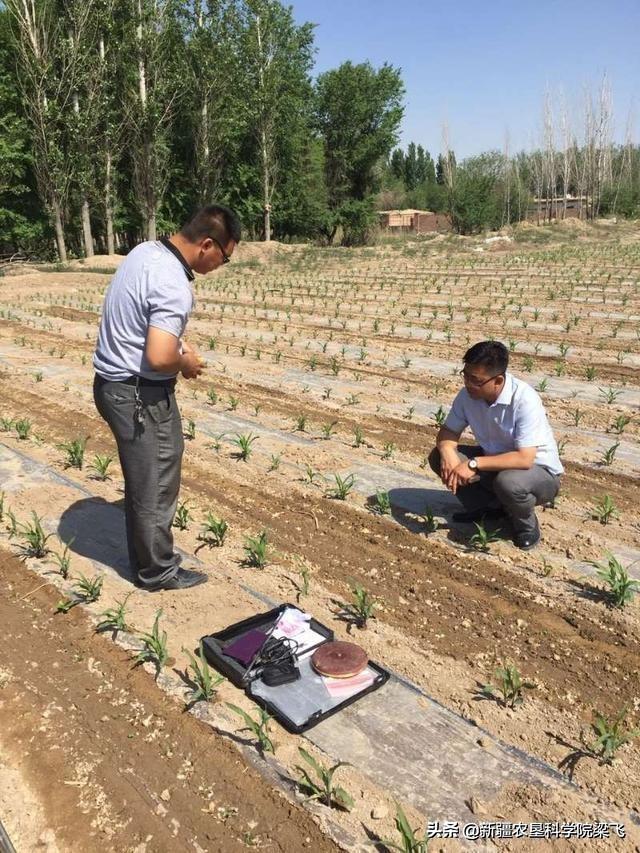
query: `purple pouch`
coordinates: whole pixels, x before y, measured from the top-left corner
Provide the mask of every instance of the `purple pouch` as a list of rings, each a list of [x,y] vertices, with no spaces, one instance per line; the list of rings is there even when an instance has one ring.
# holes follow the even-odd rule
[[[245,666],[249,665],[256,654],[265,642],[267,638],[267,634],[262,631],[256,629],[252,629],[237,639],[233,641],[223,649],[223,654],[236,660]]]

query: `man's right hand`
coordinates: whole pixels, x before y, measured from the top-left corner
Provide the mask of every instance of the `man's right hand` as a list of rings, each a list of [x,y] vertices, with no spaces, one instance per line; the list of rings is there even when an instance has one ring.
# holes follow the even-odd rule
[[[182,353],[180,372],[185,379],[191,379],[196,378],[202,373],[204,366],[202,359],[196,352],[190,350]]]

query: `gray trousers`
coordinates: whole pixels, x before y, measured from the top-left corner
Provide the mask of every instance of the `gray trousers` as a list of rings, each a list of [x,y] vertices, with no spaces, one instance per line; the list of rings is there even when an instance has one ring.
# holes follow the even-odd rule
[[[139,391],[144,419],[143,423],[137,423],[135,416],[136,387],[118,382],[108,382],[97,376],[94,381],[94,399],[97,410],[110,427],[115,438],[124,479],[127,546],[131,570],[136,574],[140,585],[150,587],[174,577],[182,558],[174,552],[172,525],[176,510],[180,484],[182,458],[184,447],[181,418],[173,388],[162,386],[140,386]]]
[[[478,480],[458,489],[456,494],[466,511],[473,511],[483,508],[502,508],[509,517],[515,534],[535,532],[537,525],[535,506],[552,502],[558,493],[560,485],[560,476],[552,473],[545,467],[535,464],[529,470],[514,469],[478,472]],[[482,447],[458,445],[457,450],[460,460],[485,455]],[[440,451],[434,447],[429,457],[429,463],[432,470],[440,477]]]

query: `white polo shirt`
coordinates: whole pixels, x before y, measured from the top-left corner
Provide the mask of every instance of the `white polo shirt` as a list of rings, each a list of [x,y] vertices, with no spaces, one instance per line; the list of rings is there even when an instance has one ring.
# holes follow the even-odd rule
[[[150,325],[168,332],[181,339],[194,304],[194,299],[187,271],[177,256],[158,241],[147,241],[135,247],[121,263],[106,292],[93,364],[97,373],[107,380],[122,381],[133,375],[155,380],[172,378],[172,375],[155,372],[148,363],[145,354],[146,339]]]
[[[469,425],[476,440],[487,455],[496,455],[528,447],[537,447],[535,464],[543,466],[558,476],[564,472],[559,456],[557,445],[543,405],[539,395],[531,386],[507,372],[503,389],[496,401],[490,404],[481,399],[472,399],[464,387],[455,398],[443,426],[455,433],[460,433]]]

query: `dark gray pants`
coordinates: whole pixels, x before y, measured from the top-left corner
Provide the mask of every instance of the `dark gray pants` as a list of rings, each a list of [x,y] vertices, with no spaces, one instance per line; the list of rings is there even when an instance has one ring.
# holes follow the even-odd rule
[[[144,422],[138,425],[135,418],[135,387],[118,382],[106,382],[96,375],[94,383],[94,399],[97,410],[110,427],[115,437],[124,478],[127,545],[131,569],[137,576],[140,585],[149,587],[172,578],[177,572],[181,557],[174,552],[172,526],[178,499],[184,443],[181,418],[173,389],[163,386],[140,386],[139,393],[143,406]]]
[[[534,464],[531,469],[525,470],[515,469],[478,472],[478,480],[458,489],[456,494],[466,511],[474,511],[481,508],[502,508],[509,517],[515,534],[534,532],[537,526],[535,507],[552,501],[558,493],[560,485],[560,477],[551,473],[547,468]],[[482,447],[458,445],[457,449],[460,460],[485,455]],[[429,457],[429,463],[432,470],[440,477],[440,451],[434,447]]]

